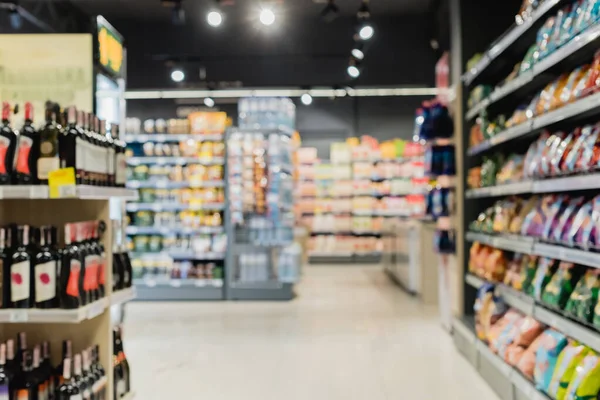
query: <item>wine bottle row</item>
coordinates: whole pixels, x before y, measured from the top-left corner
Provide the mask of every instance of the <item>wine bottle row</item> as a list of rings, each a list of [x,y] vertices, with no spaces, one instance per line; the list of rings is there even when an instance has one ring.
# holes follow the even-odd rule
[[[95,301],[105,296],[106,290],[106,253],[101,238],[106,226],[100,221],[87,221],[83,222],[64,224],[64,248],[57,247],[57,228],[53,226],[31,227],[27,225],[10,225],[6,227],[0,227],[0,265],[2,280],[0,291],[1,308],[32,308],[49,309],[54,308],[75,309]],[[113,253],[113,291],[131,286],[131,265],[127,253]]]
[[[11,108],[8,102],[2,102],[2,118],[0,129],[0,185],[23,185],[48,184],[49,173],[62,168],[73,168],[77,184],[124,187],[126,180],[125,142],[119,139],[119,125],[110,124],[110,133],[106,132],[106,122],[92,114],[70,107],[64,113],[57,103],[47,102],[45,112],[45,123],[39,130],[34,127],[32,103],[25,103],[25,122],[20,131],[13,128],[11,124]],[[14,107],[15,113],[18,112],[18,107]]]
[[[15,341],[11,338],[4,344],[0,344],[0,398],[12,400],[102,400],[107,399],[107,386],[108,380],[105,370],[99,361],[99,345],[83,349],[80,353],[74,354],[71,340],[63,340],[61,363],[56,367],[52,365],[50,354],[50,344],[47,340],[31,349],[27,346],[26,332],[20,332],[17,336],[17,343],[15,349]]]

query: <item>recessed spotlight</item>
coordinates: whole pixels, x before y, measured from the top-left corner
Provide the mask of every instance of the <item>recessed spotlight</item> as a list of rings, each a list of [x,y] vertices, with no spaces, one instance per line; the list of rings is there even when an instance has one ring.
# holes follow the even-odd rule
[[[312,96],[308,93],[304,93],[301,97],[301,102],[305,105],[307,106],[312,104],[313,100]]]
[[[272,25],[275,21],[275,15],[272,9],[268,8],[263,8],[260,13],[260,21],[263,25],[268,26]]]
[[[347,72],[350,77],[354,79],[358,78],[360,75],[360,69],[355,65],[349,65],[347,69]]]
[[[207,21],[210,26],[217,27],[221,25],[223,20],[222,14],[218,11],[210,11],[207,15]]]
[[[360,61],[362,61],[363,60],[365,56],[363,51],[360,47],[356,46],[352,49],[351,53],[353,57]]]
[[[204,105],[210,108],[211,108],[215,105],[215,101],[210,97],[206,97],[204,100]]]
[[[171,72],[171,79],[175,82],[182,82],[185,78],[185,74],[182,70],[178,69],[176,69]]]
[[[368,40],[372,38],[374,34],[374,30],[373,26],[368,23],[367,23],[361,27],[359,31],[359,37],[363,40]]]

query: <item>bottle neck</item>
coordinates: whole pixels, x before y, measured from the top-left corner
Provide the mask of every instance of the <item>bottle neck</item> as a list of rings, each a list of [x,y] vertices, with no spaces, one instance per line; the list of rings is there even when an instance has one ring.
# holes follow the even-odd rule
[[[22,351],[26,350],[27,346],[26,333],[24,332],[20,332],[18,336],[18,342],[19,350]]]
[[[45,360],[49,360],[50,358],[50,345],[48,341],[44,341],[42,345],[43,353],[43,359]]]
[[[0,228],[0,249],[5,249],[7,245],[6,242],[6,228]]]
[[[65,381],[70,380],[71,378],[71,359],[69,358],[65,358],[63,361],[63,377]]]
[[[40,247],[44,247],[48,245],[49,244],[48,241],[49,229],[48,231],[47,227],[42,227],[40,228],[39,243]]]
[[[85,350],[82,352],[83,364],[83,371],[87,373],[90,369],[90,358],[89,354],[87,350]]]
[[[72,224],[65,224],[65,235],[64,240],[66,245],[70,245],[72,243],[73,239],[73,228]]]
[[[29,226],[25,225],[17,227],[17,239],[19,244],[25,246],[29,245]]]
[[[7,351],[6,344],[0,344],[0,367],[4,367],[6,364],[7,355]]]
[[[15,356],[14,340],[13,339],[9,339],[7,342],[7,360],[9,361],[13,361]]]
[[[62,352],[63,359],[72,359],[72,342],[69,340],[67,340],[63,342],[63,354]]]
[[[41,347],[37,346],[34,348],[33,357],[33,368],[35,369],[39,368],[40,364],[40,348]]]
[[[74,358],[74,371],[73,371],[75,376],[80,376],[82,373],[82,368],[81,355],[77,354]]]
[[[24,115],[25,123],[31,125],[33,122],[33,106],[30,102],[26,102],[25,105]]]

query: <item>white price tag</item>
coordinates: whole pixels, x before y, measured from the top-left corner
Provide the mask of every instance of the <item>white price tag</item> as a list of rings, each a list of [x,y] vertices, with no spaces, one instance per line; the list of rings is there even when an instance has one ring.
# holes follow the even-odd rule
[[[58,187],[59,193],[59,197],[62,198],[70,198],[77,197],[77,189],[76,185],[64,185]]]
[[[207,281],[204,279],[196,279],[194,283],[196,287],[203,287],[207,286]]]
[[[156,212],[158,212],[162,211],[162,206],[159,204],[153,204],[152,206],[152,210]]]
[[[146,286],[151,287],[156,287],[157,284],[156,281],[152,280],[147,280],[145,281],[146,285]]]
[[[10,322],[15,323],[23,322],[27,322],[29,319],[29,315],[27,310],[14,310],[10,312],[9,317]]]
[[[181,281],[179,280],[171,280],[170,283],[171,286],[174,287],[178,288],[182,286]]]
[[[99,315],[104,311],[105,306],[103,301],[98,301],[90,305],[87,311],[87,319],[91,319],[94,318]]]
[[[164,165],[166,164],[166,160],[164,158],[160,157],[156,160],[156,163],[159,165]]]
[[[154,136],[154,137],[157,143],[158,142],[164,142],[166,140],[166,136],[162,134],[158,134]]]
[[[221,288],[223,285],[223,281],[219,279],[216,279],[212,280],[212,282],[213,286],[217,288]]]

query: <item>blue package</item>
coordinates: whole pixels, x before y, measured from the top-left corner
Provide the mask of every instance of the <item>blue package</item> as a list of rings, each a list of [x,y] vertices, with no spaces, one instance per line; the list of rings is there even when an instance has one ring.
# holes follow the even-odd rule
[[[560,354],[567,345],[568,341],[565,335],[552,329],[547,329],[542,335],[541,342],[536,352],[536,358],[534,370],[534,382],[537,389],[546,393],[547,393],[558,358]]]

